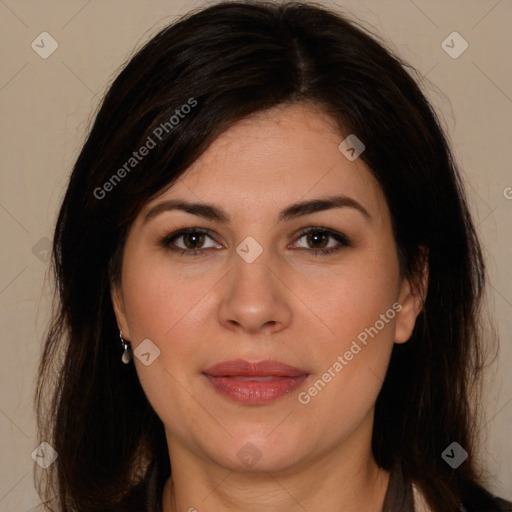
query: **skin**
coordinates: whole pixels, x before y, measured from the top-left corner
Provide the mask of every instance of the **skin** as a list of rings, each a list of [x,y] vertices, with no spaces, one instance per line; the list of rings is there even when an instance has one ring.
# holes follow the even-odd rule
[[[404,343],[409,339],[424,299],[413,282],[401,278],[389,210],[379,185],[360,158],[350,162],[337,148],[347,134],[341,134],[332,119],[310,104],[277,107],[242,120],[223,133],[177,182],[144,207],[129,231],[123,258],[121,283],[111,289],[118,325],[134,350],[146,338],[160,349],[160,355],[147,367],[135,356],[133,362],[146,395],[165,426],[172,472],[163,492],[163,511],[248,511],[252,512],[322,510],[327,512],[381,510],[390,475],[376,465],[370,448],[375,403],[383,382],[394,343]],[[236,358],[257,361],[272,358],[305,370],[311,375],[298,390],[265,405],[244,405],[218,394],[200,372],[210,365]],[[297,394],[310,388],[350,347],[353,340],[389,310],[396,301],[403,307],[308,404],[299,403]],[[278,212],[293,203],[335,194],[351,197],[367,209],[370,219],[353,207],[328,209],[278,223]],[[164,211],[144,221],[148,209],[169,199],[214,203],[231,217],[226,224],[181,211]],[[184,228],[211,229],[211,236],[176,238],[173,247],[204,250],[202,257],[175,254],[159,243],[160,238]],[[352,243],[327,256],[318,249],[341,246],[334,237],[309,240],[301,231],[311,226],[331,229],[347,236]],[[235,250],[248,235],[254,238],[264,250],[256,260],[248,264]],[[249,468],[236,455],[248,441],[256,446],[262,458]]]

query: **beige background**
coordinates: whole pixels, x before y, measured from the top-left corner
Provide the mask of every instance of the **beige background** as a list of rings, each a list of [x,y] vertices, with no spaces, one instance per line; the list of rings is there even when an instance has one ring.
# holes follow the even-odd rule
[[[65,184],[102,94],[134,47],[138,46],[177,15],[205,2],[176,0],[158,1],[56,1],[0,0],[0,100],[1,116],[0,233],[1,246],[0,289],[1,357],[0,422],[1,463],[0,468],[0,511],[28,512],[39,502],[32,483],[32,451],[37,447],[32,399],[42,332],[48,320],[49,287],[43,288],[48,265],[46,251]],[[484,244],[491,276],[492,305],[501,337],[501,351],[494,369],[496,375],[487,395],[487,443],[484,449],[486,465],[494,479],[490,487],[497,493],[512,500],[512,370],[512,281],[510,272],[512,257],[512,177],[510,165],[512,102],[512,0],[388,0],[322,2],[343,7],[379,32],[395,49],[430,80],[425,89],[441,116],[467,180],[471,203]],[[58,42],[58,48],[47,60],[40,57],[30,45],[45,30]],[[448,55],[440,44],[456,30],[470,45],[456,60]]]

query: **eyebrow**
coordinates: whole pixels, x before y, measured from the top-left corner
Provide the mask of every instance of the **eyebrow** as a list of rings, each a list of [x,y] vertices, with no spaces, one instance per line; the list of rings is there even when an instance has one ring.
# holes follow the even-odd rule
[[[360,212],[367,220],[371,220],[372,216],[368,212],[359,202],[347,196],[340,195],[323,197],[312,200],[295,203],[287,207],[279,213],[278,221],[281,222],[287,221],[317,212],[337,208],[341,208],[345,207],[352,208]],[[148,210],[144,218],[144,223],[165,211],[177,210],[181,211],[226,224],[230,222],[230,216],[220,207],[213,204],[198,202],[194,203],[176,199],[164,201],[155,205]]]

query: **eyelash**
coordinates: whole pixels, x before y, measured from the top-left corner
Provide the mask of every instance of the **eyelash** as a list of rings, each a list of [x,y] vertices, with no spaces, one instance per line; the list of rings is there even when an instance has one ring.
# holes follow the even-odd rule
[[[171,247],[171,243],[187,234],[204,234],[211,238],[211,231],[199,228],[187,228],[175,232],[162,237],[159,242],[161,246],[174,253],[178,253],[183,256],[205,256],[205,252],[209,252],[212,248],[204,249],[189,249],[175,248]],[[311,233],[324,233],[338,241],[342,245],[328,249],[308,249],[302,248],[298,250],[305,250],[317,256],[321,254],[330,255],[340,250],[344,247],[351,247],[352,245],[350,241],[345,235],[327,228],[311,227],[302,231],[298,237],[298,240]]]

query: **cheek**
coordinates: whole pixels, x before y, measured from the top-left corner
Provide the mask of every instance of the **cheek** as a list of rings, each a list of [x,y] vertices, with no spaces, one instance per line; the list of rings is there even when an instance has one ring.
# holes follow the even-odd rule
[[[198,349],[195,340],[201,332],[201,323],[194,323],[193,318],[201,308],[201,299],[212,285],[209,279],[194,279],[190,275],[186,276],[176,268],[133,251],[123,270],[123,287],[126,315],[133,341],[134,350],[142,340],[148,339],[158,347],[160,354],[150,365],[146,366],[135,356],[134,361],[140,383],[149,401],[156,412],[166,425],[185,436],[190,424],[197,413],[194,409],[194,402],[184,389],[190,389],[190,380],[194,375]],[[184,417],[189,418],[185,423]],[[196,324],[198,332],[194,330]]]
[[[190,312],[196,307],[201,298],[212,285],[207,275],[198,280],[191,275],[181,271],[177,266],[171,266],[166,262],[135,255],[125,267],[123,275],[123,286],[126,312],[131,331],[135,340],[147,338],[163,341],[175,328],[179,328],[179,323],[188,321]]]
[[[398,264],[392,251],[375,251],[353,262],[349,268],[329,276],[329,293],[323,295],[319,293],[314,296],[316,308],[323,323],[329,326],[331,332],[322,342],[316,345],[316,356],[321,369],[312,387],[307,390],[309,397],[304,396],[304,401],[319,395],[324,396],[313,407],[321,407],[321,403],[332,402],[331,410],[359,412],[360,416],[365,414],[378,395],[384,379],[393,346],[397,311],[401,308],[396,301],[399,278]]]
[[[310,381],[308,386],[297,398],[300,404],[309,412],[309,416],[322,424],[330,439],[337,439],[340,435],[347,436],[358,427],[372,409],[380,391],[385,377],[393,346],[396,314],[395,295],[386,280],[365,279],[345,280],[347,294],[341,290],[331,296],[328,304],[323,311],[323,316],[335,334],[331,334],[329,343],[325,341],[315,346],[315,358],[318,362],[318,371]]]
[[[322,323],[331,329],[329,339],[341,348],[369,328],[378,323],[377,328],[385,336],[392,338],[396,312],[391,306],[397,301],[399,277],[398,265],[391,251],[387,253],[374,250],[352,260],[348,265],[336,270],[332,270],[322,275],[316,275],[314,279],[308,279],[301,292],[319,319],[319,325]]]

